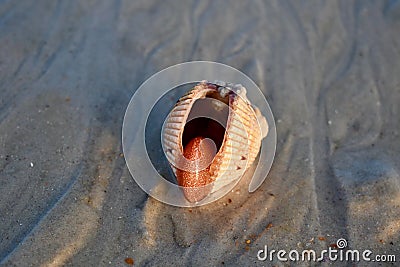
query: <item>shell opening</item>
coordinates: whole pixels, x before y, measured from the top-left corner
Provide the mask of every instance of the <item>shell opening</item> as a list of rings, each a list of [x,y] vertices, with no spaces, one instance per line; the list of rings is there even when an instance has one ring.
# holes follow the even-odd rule
[[[193,138],[200,137],[209,138],[213,140],[216,146],[218,152],[224,141],[225,131],[229,114],[229,93],[223,97],[216,91],[208,92],[205,98],[197,99],[194,103],[188,117],[187,122],[185,125],[182,137],[182,147],[185,147]]]

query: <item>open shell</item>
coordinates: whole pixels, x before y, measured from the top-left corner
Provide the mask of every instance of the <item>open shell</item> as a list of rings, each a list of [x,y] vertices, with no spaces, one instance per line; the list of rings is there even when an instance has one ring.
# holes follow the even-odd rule
[[[177,174],[178,159],[183,152],[188,140],[199,134],[212,139],[216,143],[217,151],[208,169],[212,186],[206,193],[214,192],[240,178],[256,158],[260,148],[262,138],[266,136],[268,128],[265,118],[260,114],[257,108],[253,107],[246,97],[246,89],[240,85],[227,84],[223,82],[210,83],[205,81],[198,84],[178,100],[178,101],[169,114],[163,126],[162,133],[162,143],[164,151],[175,175]],[[208,119],[194,117],[193,113],[202,105],[207,114],[221,118],[217,124]],[[185,190],[185,195],[190,202],[192,199]],[[212,100],[204,103],[205,99]],[[196,201],[202,200],[195,197]]]

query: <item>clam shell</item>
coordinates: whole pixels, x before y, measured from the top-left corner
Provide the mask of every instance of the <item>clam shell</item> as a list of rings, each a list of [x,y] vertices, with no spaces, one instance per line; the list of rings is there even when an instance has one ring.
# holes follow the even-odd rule
[[[256,108],[253,108],[246,96],[246,91],[244,87],[240,85],[227,84],[223,82],[210,83],[205,81],[198,84],[178,100],[178,101],[169,114],[163,126],[162,133],[162,143],[164,151],[175,175],[177,174],[177,162],[179,157],[183,152],[184,146],[183,142],[184,132],[188,130],[184,127],[188,122],[189,115],[194,108],[194,104],[199,100],[209,98],[214,99],[215,103],[205,109],[214,109],[215,114],[222,113],[220,104],[230,105],[228,111],[225,111],[226,122],[225,129],[220,137],[218,149],[216,154],[209,165],[210,180],[214,183],[211,190],[212,193],[240,178],[255,160],[258,154],[261,144],[261,140],[266,134],[265,126],[267,125],[265,120]],[[210,135],[216,134],[217,130],[211,130]],[[260,123],[264,126],[262,130]],[[198,130],[194,128],[194,133]]]

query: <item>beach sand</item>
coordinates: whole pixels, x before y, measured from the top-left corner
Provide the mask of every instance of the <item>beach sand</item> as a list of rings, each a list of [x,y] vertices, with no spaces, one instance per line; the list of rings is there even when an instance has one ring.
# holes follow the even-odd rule
[[[369,249],[375,254],[394,254],[400,260],[400,3],[396,1],[269,1],[181,1],[0,1],[0,263],[5,266],[128,266],[132,263],[136,266],[250,266],[287,265],[291,263],[259,261],[256,253],[266,245],[271,249],[297,250],[310,249],[320,251],[334,245],[339,238],[346,238],[350,249]],[[132,179],[122,153],[121,132],[124,113],[131,97],[140,84],[156,72],[175,64],[194,60],[207,60],[225,63],[242,71],[254,80],[267,98],[275,117],[278,138],[276,156],[268,178],[256,192],[248,193],[244,180],[230,193],[218,201],[202,207],[190,209],[169,206],[147,196]],[[328,259],[315,265],[332,265]]]

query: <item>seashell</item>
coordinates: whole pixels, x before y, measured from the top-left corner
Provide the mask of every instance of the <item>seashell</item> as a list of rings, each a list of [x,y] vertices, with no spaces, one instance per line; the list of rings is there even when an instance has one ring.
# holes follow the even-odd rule
[[[249,168],[256,158],[260,149],[262,138],[266,136],[268,129],[267,123],[256,107],[252,106],[246,96],[246,89],[242,86],[218,82],[212,83],[204,81],[198,84],[178,100],[165,121],[162,130],[162,143],[165,154],[177,179],[178,185],[182,186],[186,199],[191,202],[198,202],[208,195],[241,178],[245,171]]]

